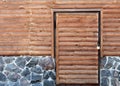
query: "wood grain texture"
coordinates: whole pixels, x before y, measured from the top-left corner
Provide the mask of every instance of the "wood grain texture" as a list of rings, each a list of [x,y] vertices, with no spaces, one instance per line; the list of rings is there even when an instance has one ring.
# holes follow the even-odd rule
[[[51,53],[52,47],[51,48],[52,42],[52,35],[51,30],[52,32],[51,21],[52,21],[51,17],[51,13],[50,8],[49,8],[44,4],[49,0],[33,0],[35,1],[28,0],[24,0],[16,1],[8,0],[6,1],[0,1],[0,37],[0,55],[37,55],[50,55],[51,57]],[[42,5],[39,5],[40,4]],[[25,51],[27,52],[24,52]]]
[[[120,26],[120,1],[118,0],[94,0],[94,3],[93,0],[67,0],[24,0],[16,1],[8,0],[6,1],[0,1],[0,37],[1,35],[0,41],[3,41],[4,43],[3,43],[1,42],[0,45],[2,45],[0,50],[3,50],[5,53],[9,49],[10,52],[14,48],[6,48],[5,47],[4,42],[5,43],[10,43],[12,41],[16,42],[22,45],[22,41],[25,40],[29,40],[26,42],[26,46],[28,49],[26,48],[26,52],[27,50],[29,54],[36,49],[37,46],[33,47],[35,45],[28,44],[31,42],[43,42],[48,43],[46,42],[50,42],[52,43],[48,46],[46,44],[44,45],[39,45],[39,46],[48,47],[52,47],[51,48],[47,49],[52,52],[47,54],[48,55],[52,55],[53,57],[53,48],[52,50],[53,44],[53,25],[52,21],[53,23],[52,17],[53,19],[52,11],[50,11],[54,8],[55,9],[72,9],[70,10],[79,9],[100,9],[102,17],[101,15],[102,20],[101,25],[102,28],[101,29],[102,33],[101,34],[102,39],[101,42],[101,47],[102,45],[101,52],[102,56],[111,55],[113,56],[120,55],[120,53],[117,53],[120,49],[118,44],[120,35],[119,36]],[[68,18],[68,20],[64,19],[65,16],[61,16],[61,21],[59,22],[67,22],[71,21],[71,25],[69,25],[67,23],[67,27],[69,26],[69,28],[71,32],[74,31],[73,35],[80,31],[82,32],[85,31],[81,29],[76,31],[74,27],[78,28],[80,24],[75,23],[75,22],[79,22],[79,19],[77,18]],[[64,41],[68,40],[73,41],[71,40],[82,40],[82,38],[77,38],[76,36],[76,39],[74,37],[70,39],[68,39],[60,37],[61,41],[65,40]],[[80,28],[88,28],[88,29],[85,30],[89,32],[89,28],[89,27],[93,28],[90,30],[95,31],[96,26],[90,26],[88,27],[87,25]],[[97,21],[93,19],[87,20],[89,21],[83,20],[83,21],[87,23],[87,22],[91,22],[91,24],[97,22]],[[63,36],[67,34],[68,33],[62,33],[64,31],[70,31],[64,28],[61,28],[60,33],[64,35]],[[65,27],[66,25],[63,24],[59,27]],[[93,35],[91,33],[87,35],[89,36]],[[82,16],[75,16],[77,17],[82,18]],[[112,54],[111,53],[111,52],[117,52]],[[74,26],[72,28],[72,24],[76,26]],[[15,51],[19,52],[19,49]],[[1,53],[0,55],[6,55]],[[42,53],[39,53],[39,55],[42,55]],[[69,34],[68,36],[72,35],[73,34]],[[93,40],[91,39],[89,39],[89,41]],[[96,39],[93,39],[95,42]],[[17,46],[13,46],[17,48]],[[44,51],[46,51],[46,47],[45,49]],[[25,34],[22,33],[26,32],[25,33]],[[83,37],[82,33],[80,36],[82,35]],[[83,41],[85,40],[84,38]]]
[[[56,47],[57,53],[56,57],[57,61],[57,83],[76,83],[83,84],[94,83],[98,83],[98,51],[96,47],[97,47],[98,35],[98,14],[96,13],[57,13],[56,16],[56,21],[57,25],[56,29],[57,41]],[[72,38],[73,37],[75,38]],[[97,68],[94,68],[95,67]],[[87,77],[88,76],[90,77]]]
[[[120,56],[120,43],[119,45],[120,39],[120,34],[119,36],[120,30],[120,0],[1,0],[0,3],[0,55],[49,55],[54,56],[54,42],[53,38],[54,34],[53,19],[53,14],[54,9],[58,9],[65,10],[70,9],[74,11],[79,9],[84,10],[90,10],[99,9],[100,12],[101,10],[101,56]],[[63,66],[65,65],[60,65],[59,68],[61,70],[72,70],[70,69],[79,70],[91,70],[89,69],[97,70],[97,53],[90,53],[93,52],[97,52],[96,50],[96,46],[95,42],[97,42],[96,34],[99,30],[96,30],[96,25],[97,21],[95,16],[93,15],[95,14],[89,14],[88,19],[83,16],[78,15],[74,15],[75,17],[70,17],[73,16],[73,15],[65,14],[67,15],[61,14],[60,19],[58,25],[60,29],[59,30],[59,40],[57,40],[57,43],[60,42],[60,44],[58,51],[55,52],[58,54],[62,54],[57,61],[59,61],[60,59],[60,64],[65,64],[67,65]],[[81,66],[77,65],[72,65],[72,66],[68,64],[71,60],[74,61],[80,60],[83,61],[87,60],[91,64],[90,62],[95,61],[95,64],[94,64],[90,66],[85,65]],[[91,23],[91,25],[87,24],[83,26],[80,25],[84,25],[77,22]],[[69,85],[65,84],[61,86],[81,86],[79,85]],[[71,80],[66,81],[62,79],[61,83],[66,82],[70,83]],[[84,51],[88,52],[86,53],[78,53]],[[81,42],[81,44],[75,43],[77,42]],[[56,80],[59,80],[58,76]],[[75,29],[77,28],[82,28],[80,29]],[[81,55],[81,58],[78,57]],[[66,61],[61,63],[64,60]],[[86,15],[87,17],[87,14],[83,14]],[[66,24],[62,23],[65,22]],[[68,28],[69,26],[69,29],[65,29]],[[86,35],[82,34],[85,33]],[[76,80],[78,81],[81,79]],[[78,63],[81,64],[81,62]],[[75,82],[72,83],[76,83],[76,81]],[[93,32],[95,33],[90,33]],[[87,86],[89,85],[84,85]]]

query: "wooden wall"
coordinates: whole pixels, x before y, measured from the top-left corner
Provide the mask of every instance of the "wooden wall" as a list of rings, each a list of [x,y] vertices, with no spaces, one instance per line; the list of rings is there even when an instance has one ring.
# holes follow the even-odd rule
[[[98,83],[98,51],[96,47],[98,42],[98,13],[88,13],[82,12],[84,13],[77,12],[79,13],[57,13],[56,16],[56,24],[57,22],[56,29],[56,57],[57,65],[56,63],[57,79],[57,83],[69,83],[85,84]]]
[[[101,16],[102,20],[101,24],[102,36],[101,34],[102,40],[101,39],[102,45],[102,47],[101,52],[103,56],[110,55],[120,55],[120,38],[120,0],[72,0],[0,0],[0,55],[52,55],[53,57],[53,25],[52,20],[53,15],[52,14],[53,10],[51,9],[62,9],[60,8],[67,9],[65,8],[72,9],[99,9],[101,10]]]
[[[27,0],[3,0],[5,1],[0,1],[0,55],[51,55],[52,51],[51,52],[52,48],[52,24],[51,9],[49,8],[45,5],[45,0],[44,2],[41,0],[33,0],[35,1]]]

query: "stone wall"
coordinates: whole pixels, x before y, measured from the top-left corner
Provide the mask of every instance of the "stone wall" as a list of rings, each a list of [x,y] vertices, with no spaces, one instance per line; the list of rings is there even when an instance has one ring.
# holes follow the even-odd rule
[[[120,86],[120,57],[118,56],[107,56],[101,59],[101,72],[100,70],[101,74],[101,86]]]
[[[53,58],[49,56],[4,56],[0,56],[0,86],[56,86],[55,83],[56,76],[55,71],[55,63],[54,58]],[[101,86],[120,86],[120,57],[118,56],[106,56],[101,59],[101,64],[100,68],[101,76]]]
[[[0,60],[0,86],[55,86],[55,78],[56,80],[55,72],[55,68],[54,59],[48,56],[19,56],[11,56],[7,57],[7,56],[2,57],[1,55]]]

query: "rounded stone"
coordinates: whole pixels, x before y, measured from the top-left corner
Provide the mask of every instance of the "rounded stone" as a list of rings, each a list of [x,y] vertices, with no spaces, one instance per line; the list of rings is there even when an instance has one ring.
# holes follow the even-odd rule
[[[113,66],[114,60],[112,57],[107,57],[108,60],[105,66],[105,68],[109,69],[110,68]]]
[[[5,86],[5,84],[0,82],[0,86]]]
[[[21,68],[24,68],[26,63],[26,60],[22,57],[18,57],[15,62],[17,65],[18,66]]]
[[[119,64],[119,62],[115,62],[112,67],[112,69],[117,69],[117,68]]]
[[[32,58],[28,64],[25,66],[32,67],[33,67],[37,65],[38,63],[38,58]]]
[[[107,76],[105,77],[109,77],[111,75],[110,70],[101,70],[101,76],[103,77]]]
[[[49,71],[49,77],[51,77],[54,81],[56,79],[56,75],[54,71]]]
[[[16,72],[17,73],[21,72],[21,69],[13,63],[12,64],[8,64],[5,69],[6,70],[12,72]]]
[[[2,73],[0,73],[0,81],[6,81],[6,76]]]
[[[20,86],[30,86],[30,83],[24,78],[23,77],[20,81]]]
[[[101,69],[104,68],[105,65],[107,61],[107,58],[105,57],[104,56],[101,60],[101,64],[100,65]]]
[[[44,86],[40,83],[34,83],[36,84],[32,84],[32,86]]]
[[[2,56],[0,59],[0,65],[3,65],[4,63]]]
[[[37,82],[41,82],[43,77],[41,76],[43,75],[32,73],[31,79],[31,83]]]
[[[20,86],[20,85],[18,81],[16,82],[9,81],[7,84],[7,86]]]
[[[31,73],[30,72],[29,68],[25,68],[27,69],[24,69],[22,73],[21,74],[21,75],[26,77],[27,76]]]
[[[6,63],[8,64],[11,63],[16,59],[13,57],[5,57],[3,58],[5,62]]]
[[[8,79],[13,82],[15,82],[22,77],[18,74],[16,73],[12,73],[8,75]]]
[[[47,71],[45,71],[43,75],[44,80],[45,79],[48,79],[49,77],[49,72]]]
[[[26,56],[25,58],[27,62],[33,57],[30,56]]]
[[[119,76],[119,72],[115,70],[111,70],[111,77],[116,78],[120,77]]]
[[[102,78],[101,82],[101,86],[110,86],[109,83],[109,79],[107,78]]]
[[[44,86],[56,86],[55,83],[55,81],[51,80],[52,81],[46,80],[44,80],[44,84],[43,82]]]
[[[120,63],[119,66],[117,68],[120,72]]]
[[[112,86],[119,86],[119,81],[117,79],[113,78],[112,77],[111,82]]]
[[[39,65],[42,66],[43,69],[46,70],[51,70],[55,68],[53,67],[55,67],[53,58],[48,56],[49,57],[42,57],[39,61]]]
[[[39,66],[37,65],[33,67],[32,66],[31,71],[39,74],[42,73],[42,68]]]
[[[3,71],[4,67],[4,65],[0,65],[0,71]]]

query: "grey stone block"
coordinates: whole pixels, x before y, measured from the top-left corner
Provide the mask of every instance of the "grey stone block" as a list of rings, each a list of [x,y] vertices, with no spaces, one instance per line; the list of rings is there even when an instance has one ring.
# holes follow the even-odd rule
[[[8,75],[8,79],[13,82],[18,82],[16,81],[22,77],[18,74],[16,73],[12,73]]]
[[[34,83],[36,84],[32,84],[32,86],[44,86],[40,83]]]
[[[42,85],[47,86],[56,86],[54,81],[44,80],[44,84]]]
[[[28,64],[25,66],[32,67],[33,67],[37,65],[38,63],[38,58],[32,58]]]
[[[102,78],[101,82],[101,86],[109,86],[109,79],[107,78]]]
[[[111,75],[110,70],[101,70],[101,76],[103,77],[107,76],[105,77],[109,77]]]
[[[6,76],[2,73],[0,73],[0,81],[6,81]]]
[[[26,77],[26,76],[30,74],[30,72],[29,68],[25,68],[22,72],[21,75]]]
[[[23,78],[21,79],[20,80],[20,86],[30,86],[30,84],[27,79]]]
[[[42,73],[42,67],[37,65],[31,68],[31,70],[32,72],[40,74]]]
[[[8,64],[5,69],[6,70],[12,72],[16,72],[17,73],[21,72],[21,69],[18,67],[13,63],[12,64]]]
[[[21,68],[24,68],[26,63],[26,60],[22,57],[18,57],[15,62],[17,65],[18,66]]]
[[[42,75],[38,74],[32,73],[31,80],[33,82],[41,82],[43,78]]]

